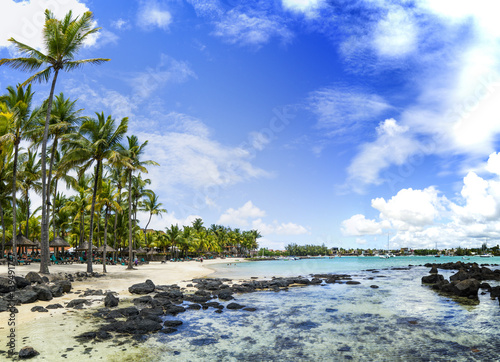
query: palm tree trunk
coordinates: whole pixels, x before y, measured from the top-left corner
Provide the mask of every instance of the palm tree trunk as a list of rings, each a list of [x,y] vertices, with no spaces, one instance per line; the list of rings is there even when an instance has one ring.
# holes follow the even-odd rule
[[[49,172],[47,178],[47,183],[48,187],[47,194],[47,201],[46,205],[47,211],[46,210],[47,219],[49,219],[50,209],[50,197],[51,193],[50,192],[50,188],[52,177],[53,166],[54,162],[55,154],[57,147],[58,140],[56,136],[55,138],[52,145],[51,156],[49,166]],[[53,238],[57,237],[56,236],[54,217],[55,200],[55,196],[56,194],[54,192],[53,205]],[[49,227],[49,220],[47,220],[47,227]]]
[[[106,255],[107,239],[107,231],[109,214],[108,211],[108,207],[106,207],[105,214],[105,220],[104,239],[103,258],[103,273],[106,273],[106,259],[107,253]]]
[[[42,142],[41,161],[42,183],[42,210],[41,233],[41,254],[40,273],[49,274],[49,257],[48,226],[48,215],[46,206],[47,195],[49,192],[49,187],[47,187],[46,160],[47,143],[48,139],[49,124],[54,92],[59,70],[58,68],[54,68],[54,75],[48,100],[47,111]]]
[[[0,216],[2,228],[2,238],[1,253],[1,257],[3,258],[5,251],[5,245],[6,233],[4,215],[4,211],[0,201]]]
[[[93,273],[92,262],[93,228],[93,224],[95,205],[99,178],[100,160],[98,160],[96,165],[94,179],[95,177],[94,184],[94,188],[92,198],[90,221],[89,242],[87,256],[87,273]]]
[[[16,196],[17,190],[16,186],[17,168],[18,151],[18,147],[19,142],[16,141],[14,154],[13,173],[12,199],[12,206],[13,228],[12,242],[13,256],[13,264],[17,266],[17,242],[16,237],[17,233],[16,226],[17,219],[16,214]]]
[[[29,221],[30,215],[29,198],[29,191],[26,191],[25,198],[26,205],[27,209],[26,226],[25,231],[26,231],[25,235],[29,240]]]
[[[129,256],[128,265],[127,269],[133,269],[132,262],[132,203],[131,199],[132,185],[132,173],[129,169],[129,186],[128,199],[128,203],[129,211],[128,209],[129,227]]]
[[[54,185],[54,194],[52,202],[52,216],[53,230],[54,238],[59,235],[58,234],[56,228],[56,216],[55,218],[56,211],[55,209],[56,207],[55,203],[56,205],[57,190],[57,186],[58,184],[57,179],[54,179],[55,184]]]

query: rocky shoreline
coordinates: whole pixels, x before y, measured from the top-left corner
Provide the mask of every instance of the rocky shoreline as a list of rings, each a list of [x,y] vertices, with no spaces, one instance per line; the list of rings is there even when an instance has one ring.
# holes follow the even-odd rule
[[[500,304],[500,286],[493,287],[488,283],[483,281],[500,281],[500,269],[492,270],[484,264],[480,266],[476,263],[463,263],[459,261],[454,263],[434,264],[425,264],[426,267],[431,267],[430,275],[422,277],[422,283],[430,285],[435,290],[443,294],[457,297],[466,298],[474,304],[478,302],[478,294],[480,289],[483,290],[482,294],[490,293],[491,299],[498,299]],[[450,276],[448,281],[443,275],[439,273],[438,269],[449,270],[458,270],[458,272]]]

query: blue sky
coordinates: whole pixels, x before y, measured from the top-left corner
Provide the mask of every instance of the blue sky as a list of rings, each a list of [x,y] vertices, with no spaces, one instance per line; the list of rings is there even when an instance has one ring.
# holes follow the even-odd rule
[[[81,1],[73,0],[25,1],[1,0],[0,7],[8,17],[0,25],[0,57],[15,55],[5,39],[12,37],[41,48],[37,30],[41,28],[44,8],[48,7],[61,17],[71,8],[76,15],[90,9],[101,31],[79,54],[81,58],[109,57],[111,62],[60,76],[57,91],[77,99],[88,115],[103,111],[117,118],[130,117],[129,131],[148,143],[147,157],[161,163],[147,175],[169,214],[153,220],[151,226],[160,230],[171,224],[188,225],[195,217],[202,217],[207,226],[213,223],[261,231],[263,246],[278,249],[290,242],[366,248],[385,248],[389,237],[391,247],[441,247],[496,245],[500,236],[500,164],[499,145],[500,121],[499,54],[500,27],[496,18],[499,6],[496,1],[368,1],[285,0],[267,1],[173,1]],[[4,67],[0,69],[0,88],[23,81],[27,76]],[[40,100],[48,94],[47,86],[35,86]],[[148,215],[140,215],[143,224]]]

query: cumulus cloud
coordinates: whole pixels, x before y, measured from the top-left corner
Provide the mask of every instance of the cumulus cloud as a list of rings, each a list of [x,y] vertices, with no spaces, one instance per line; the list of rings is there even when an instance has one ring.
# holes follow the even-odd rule
[[[163,9],[157,2],[153,0],[149,0],[141,3],[138,13],[137,19],[137,23],[141,28],[146,29],[159,28],[167,31],[172,21],[172,17],[169,11]]]
[[[237,209],[230,208],[223,213],[217,222],[219,224],[228,225],[231,227],[250,227],[257,230],[264,236],[274,235],[298,235],[307,234],[308,230],[303,226],[290,222],[281,223],[276,220],[270,223],[266,223],[262,218],[266,217],[266,212],[257,207],[250,201],[248,201],[241,207]]]
[[[252,201],[248,201],[241,207],[237,209],[230,208],[223,214],[221,216],[217,222],[218,224],[229,225],[239,227],[246,227],[250,224],[249,219],[253,219],[257,218],[264,217],[266,212],[253,205]]]
[[[394,235],[391,239],[391,247],[434,248],[437,241],[439,248],[464,247],[475,247],[486,240],[500,238],[500,179],[498,164],[500,157],[500,153],[492,153],[489,157],[483,176],[471,171],[464,177],[461,191],[459,195],[453,195],[453,201],[440,193],[438,189],[432,186],[421,190],[415,189],[404,189],[388,200],[381,198],[372,199],[371,206],[379,212],[378,220],[369,220],[363,215],[358,214],[342,222],[341,229],[345,235],[360,236],[378,234],[380,224],[386,229],[392,231]]]
[[[237,9],[233,9],[225,13],[222,18],[215,23],[215,29],[213,34],[224,39],[229,43],[247,46],[260,46],[270,41],[274,36],[286,43],[291,39],[292,35],[291,31],[287,28],[280,17],[272,15],[268,15],[263,12],[254,11],[242,12]]]
[[[417,39],[417,27],[411,13],[406,11],[401,8],[397,8],[389,10],[386,16],[378,22],[375,28],[373,42],[374,47],[379,56],[388,57],[395,57],[404,56],[416,50],[418,44]]]
[[[71,9],[73,16],[78,16],[89,10],[85,3],[78,0],[56,1],[24,1],[4,0],[1,5],[3,15],[8,14],[8,16],[3,16],[0,25],[0,48],[10,46],[10,42],[6,40],[12,37],[18,41],[29,45],[38,49],[44,49],[44,45],[42,36],[42,32],[45,21],[45,17],[44,13],[45,9],[51,10],[58,19],[62,19]],[[97,36],[87,38],[86,46],[91,46],[95,44]]]
[[[341,226],[341,230],[344,235],[350,236],[354,236],[373,235],[382,234],[384,228],[390,227],[390,223],[379,222],[370,219],[366,219],[365,215],[357,214],[342,222]]]

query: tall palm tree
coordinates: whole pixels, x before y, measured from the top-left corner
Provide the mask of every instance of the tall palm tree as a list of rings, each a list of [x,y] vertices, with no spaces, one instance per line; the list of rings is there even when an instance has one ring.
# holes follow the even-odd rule
[[[114,165],[110,168],[110,176],[109,178],[113,184],[114,184],[118,191],[118,199],[117,201],[120,206],[120,209],[122,209],[121,205],[122,199],[122,190],[126,182],[126,175],[124,171],[124,163],[122,162]],[[114,223],[114,227],[113,232],[114,236],[113,249],[117,250],[117,232],[119,217],[115,211]],[[115,250],[113,258],[116,262],[116,252]]]
[[[72,187],[77,193],[77,195],[71,196],[68,202],[63,208],[63,212],[69,212],[74,215],[73,224],[76,224],[76,220],[78,220],[79,227],[78,238],[78,246],[82,245],[84,241],[84,227],[85,211],[87,204],[87,195],[91,187],[90,185],[91,181],[91,176],[84,173],[81,173],[78,177],[78,179],[73,181]]]
[[[28,237],[29,233],[29,224],[28,220],[30,219],[29,196],[29,192],[33,190],[37,193],[40,193],[41,189],[41,185],[40,181],[41,177],[41,160],[37,156],[37,152],[32,150],[28,149],[27,153],[23,154],[20,158],[22,161],[21,166],[19,170],[19,187],[24,199],[27,206],[26,225],[25,235]]]
[[[103,113],[96,113],[97,119],[90,118],[81,125],[78,133],[67,135],[62,138],[65,143],[68,150],[65,163],[63,167],[69,168],[81,165],[80,174],[86,171],[95,161],[94,176],[94,183],[90,216],[90,229],[89,244],[87,266],[87,272],[92,272],[92,252],[93,226],[95,205],[98,188],[102,173],[103,162],[108,161],[117,162],[115,161],[121,157],[117,150],[119,143],[127,131],[128,125],[128,118],[123,118],[116,128],[115,121],[111,116],[105,117]]]
[[[147,173],[146,165],[159,165],[153,161],[145,161],[141,160],[144,153],[144,150],[147,145],[148,141],[146,141],[142,144],[140,144],[138,138],[135,135],[127,136],[127,146],[120,145],[122,154],[129,160],[126,165],[128,182],[129,186],[128,187],[129,231],[129,257],[127,269],[133,269],[132,262],[132,176],[133,172],[138,171]]]
[[[5,146],[0,145],[0,166],[0,219],[2,230],[2,240],[1,251],[0,255],[3,256],[5,249],[6,234],[5,215],[5,207],[10,207],[11,197],[11,192],[12,188],[10,184],[12,176],[12,170],[13,166],[12,159],[12,154],[11,149]]]
[[[10,122],[9,132],[3,136],[4,141],[9,140],[13,144],[14,152],[12,179],[12,205],[13,227],[13,234],[12,238],[14,263],[17,263],[16,238],[17,217],[16,212],[17,175],[19,149],[21,140],[25,139],[32,131],[35,124],[35,120],[38,115],[39,109],[31,110],[32,99],[34,94],[31,90],[31,84],[25,89],[20,86],[16,88],[9,86],[6,94],[0,97],[0,102],[4,103],[11,115],[9,118]]]
[[[47,106],[47,110],[41,150],[42,168],[42,235],[41,239],[42,247],[42,253],[40,269],[40,273],[49,273],[48,218],[48,189],[46,179],[46,152],[53,97],[58,76],[60,71],[71,71],[85,64],[99,64],[111,59],[98,58],[81,60],[75,60],[75,56],[82,47],[87,38],[101,29],[92,27],[94,23],[92,11],[86,12],[80,17],[73,18],[70,10],[62,20],[57,20],[51,11],[46,10],[43,34],[45,48],[45,53],[12,38],[8,39],[22,56],[21,57],[0,59],[0,65],[8,65],[15,69],[31,72],[36,71],[36,73],[27,79],[22,85],[26,85],[32,82],[48,82],[52,73],[53,75]]]
[[[152,191],[147,194],[147,199],[143,201],[143,211],[149,212],[149,218],[147,223],[144,228],[144,236],[146,241],[146,231],[149,224],[153,215],[157,215],[161,217],[162,214],[167,212],[167,210],[160,207],[164,204],[159,202],[159,197]]]
[[[103,273],[106,273],[106,256],[107,240],[108,222],[111,210],[113,209],[117,212],[121,212],[121,208],[116,200],[119,196],[113,186],[111,182],[107,181],[102,181],[102,185],[99,193],[97,199],[98,208],[100,209],[104,208],[105,221],[104,224],[103,262]]]
[[[170,228],[166,227],[166,239],[167,243],[171,245],[172,256],[173,258],[173,250],[174,250],[181,239],[182,235],[178,225],[171,225]]]

